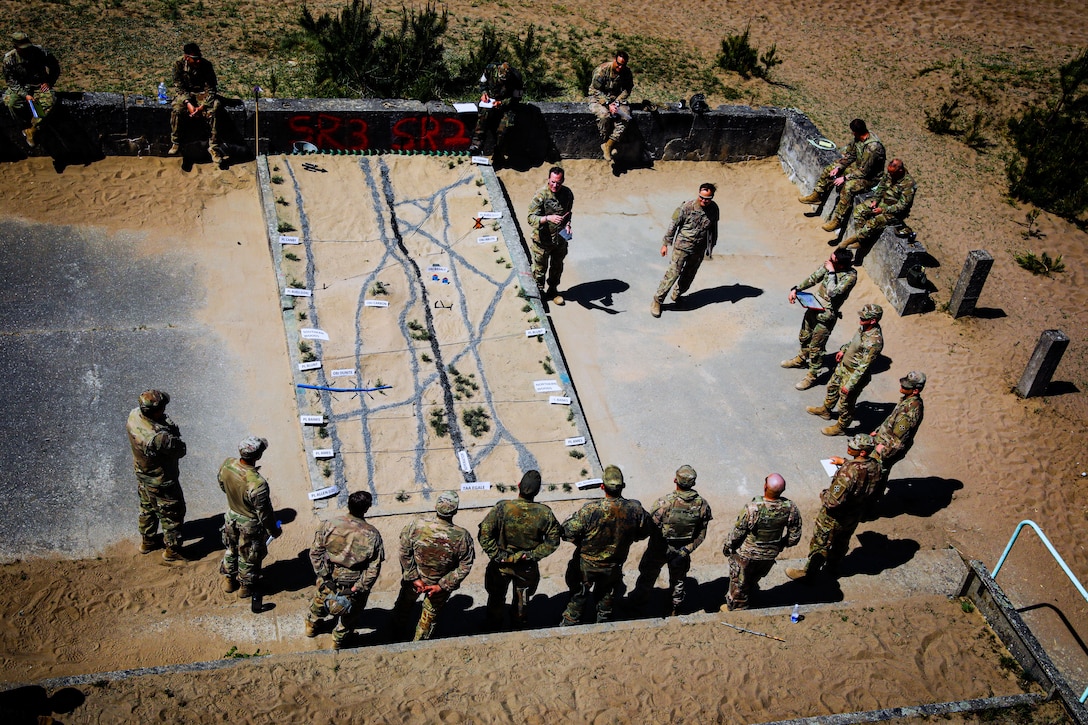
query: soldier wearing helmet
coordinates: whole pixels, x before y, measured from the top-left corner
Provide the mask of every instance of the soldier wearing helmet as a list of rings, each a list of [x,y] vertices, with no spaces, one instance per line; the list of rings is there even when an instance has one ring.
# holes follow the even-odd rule
[[[859,312],[859,328],[849,342],[843,345],[836,355],[837,365],[828,383],[824,404],[818,407],[807,407],[807,412],[828,420],[832,419],[835,408],[839,407],[838,420],[832,425],[821,430],[825,436],[844,435],[853,420],[855,404],[860,394],[871,378],[870,371],[872,364],[883,349],[884,343],[882,332],[879,322],[883,312],[878,304],[865,304]]]
[[[180,435],[180,429],[165,413],[166,406],[170,401],[169,393],[152,389],[140,394],[137,407],[131,411],[127,420],[126,429],[133,456],[140,504],[138,527],[142,538],[140,552],[146,554],[160,547],[156,534],[161,523],[164,549],[163,558],[167,561],[182,561],[180,529],[186,513],[185,499],[179,480],[179,461],[186,453],[186,446]]]
[[[777,557],[783,549],[798,544],[802,531],[801,515],[796,504],[782,495],[786,487],[785,479],[779,474],[773,473],[765,478],[763,495],[750,501],[738,516],[732,531],[725,541],[723,552],[730,560],[730,577],[726,610],[748,609],[750,595],[758,589],[758,583],[772,568]]]
[[[924,416],[924,405],[921,394],[926,384],[926,374],[920,371],[912,371],[900,379],[900,388],[901,398],[892,411],[872,434],[877,443],[872,456],[882,464],[882,478],[870,502],[870,510],[878,504],[886,489],[892,466],[903,458],[912,446],[915,434],[920,426]]]

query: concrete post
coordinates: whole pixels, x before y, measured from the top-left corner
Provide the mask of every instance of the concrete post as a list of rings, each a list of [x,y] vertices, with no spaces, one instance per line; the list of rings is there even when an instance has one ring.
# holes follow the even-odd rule
[[[953,291],[949,305],[949,312],[956,319],[973,313],[988,275],[993,263],[993,257],[983,249],[969,252],[963,269]]]
[[[1042,334],[1030,359],[1016,390],[1019,395],[1026,398],[1042,395],[1045,391],[1069,343],[1069,338],[1059,330],[1045,330]]]

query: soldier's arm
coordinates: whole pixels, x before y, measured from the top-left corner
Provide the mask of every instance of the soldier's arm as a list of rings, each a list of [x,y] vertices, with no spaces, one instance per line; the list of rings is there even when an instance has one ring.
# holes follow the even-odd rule
[[[544,208],[544,192],[540,192],[534,196],[530,203],[527,216],[530,227],[537,231],[540,227],[542,217],[546,216]]]
[[[581,511],[574,514],[565,521],[561,526],[561,538],[578,545],[584,535],[585,524],[581,516]]]
[[[854,270],[850,270],[829,275],[825,284],[825,289],[830,300],[837,306],[843,302],[857,282],[857,275]]]
[[[615,100],[619,103],[625,103],[628,99],[633,89],[633,74],[628,70],[624,71],[621,71],[620,80],[621,91]]]
[[[492,560],[496,560],[500,553],[500,549],[497,541],[499,533],[498,528],[498,516],[497,512],[502,503],[498,503],[489,511],[480,524],[478,532],[478,540],[486,555]]]
[[[190,92],[184,70],[184,60],[179,60],[174,64],[173,81],[174,90],[177,97],[187,96]]]
[[[905,213],[913,202],[916,190],[916,186],[913,181],[909,176],[905,176],[900,182],[899,193],[895,202],[889,205],[884,208],[884,213],[898,217]]]
[[[604,90],[605,81],[604,72],[606,65],[602,65],[597,68],[592,78],[587,95],[596,102],[602,105],[608,105],[610,99]]]
[[[205,60],[205,88],[210,97],[217,95],[217,77],[213,66],[210,62]]]
[[[331,575],[332,567],[327,555],[326,542],[326,538],[328,523],[320,525],[315,534],[314,540],[309,552],[309,556],[311,564],[317,577],[323,579],[327,578]]]
[[[884,166],[884,152],[882,144],[878,142],[867,142],[858,155],[858,161],[856,167],[848,177],[854,179],[865,178],[869,178],[875,174],[876,170]]]
[[[536,561],[540,561],[555,552],[558,547],[561,540],[560,531],[560,526],[554,515],[549,511],[547,523],[543,532],[542,542],[534,548],[530,554],[530,558]]]
[[[750,514],[747,505],[738,516],[730,533],[726,538],[723,548],[723,554],[729,556],[738,549],[748,535]]]
[[[276,524],[274,511],[270,497],[270,490],[266,481],[262,480],[260,484],[252,490],[249,497],[257,516],[259,522],[269,536],[279,536],[280,530]]]
[[[865,346],[858,354],[853,362],[852,372],[843,383],[841,386],[847,390],[853,390],[857,384],[865,374],[882,349],[883,343],[879,338],[877,341]]]
[[[841,170],[845,170],[857,161],[858,151],[858,142],[852,140],[845,148],[842,155],[836,164]]]
[[[50,51],[46,50],[44,60],[46,72],[46,83],[51,88],[55,85],[60,75],[60,65],[58,60]]]
[[[149,455],[160,457],[171,457],[176,459],[180,459],[186,455],[187,449],[186,444],[177,436],[169,432],[160,430],[152,439],[147,446],[147,451]]]
[[[375,545],[372,558],[368,562],[359,580],[353,588],[359,591],[366,592],[370,592],[378,577],[384,560],[384,551],[383,544],[379,534]]]
[[[800,290],[805,290],[819,283],[827,275],[827,271],[824,265],[821,265],[820,267],[807,277],[800,284],[796,285],[795,289]]]
[[[699,527],[692,542],[686,546],[681,548],[689,555],[703,543],[707,535],[710,520],[712,520],[712,514],[709,506],[704,503],[704,507],[705,511],[700,520]]]
[[[474,562],[475,553],[472,539],[466,532],[464,540],[459,542],[458,561],[457,567],[440,579],[438,585],[446,591],[455,591],[468,575]]]
[[[834,476],[830,485],[821,495],[821,500],[825,508],[832,510],[841,506],[850,487],[851,479],[848,465],[844,464],[839,469]]]
[[[413,543],[413,535],[415,527],[415,523],[409,523],[402,531],[400,535],[400,562],[402,569],[402,580],[415,582],[421,578],[417,564],[415,560],[415,553]]]
[[[802,521],[799,509],[796,504],[791,502],[790,513],[787,522],[785,547],[790,547],[794,546],[800,541],[802,534]]]
[[[633,539],[637,541],[645,539],[655,534],[660,535],[660,529],[654,522],[651,516],[642,506],[639,502],[635,501],[637,508],[637,514],[641,519],[640,525]]]
[[[673,212],[670,225],[668,228],[662,241],[664,246],[671,246],[677,232],[684,222],[683,205],[681,205]]]

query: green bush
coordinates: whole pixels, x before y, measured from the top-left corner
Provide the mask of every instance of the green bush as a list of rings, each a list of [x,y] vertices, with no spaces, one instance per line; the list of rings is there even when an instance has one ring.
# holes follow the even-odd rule
[[[1062,254],[1052,259],[1045,251],[1038,255],[1031,251],[1014,254],[1014,258],[1018,265],[1036,275],[1051,276],[1052,273],[1060,273],[1065,271],[1065,266],[1063,261]]]
[[[772,68],[783,63],[776,55],[776,45],[772,45],[761,57],[757,49],[750,44],[750,23],[741,33],[727,36],[721,40],[721,50],[717,59],[717,65],[724,70],[738,73],[744,78],[754,77],[767,79]]]

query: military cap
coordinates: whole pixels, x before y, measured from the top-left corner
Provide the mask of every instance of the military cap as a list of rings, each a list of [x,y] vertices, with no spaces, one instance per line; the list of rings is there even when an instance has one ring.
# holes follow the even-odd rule
[[[540,491],[542,479],[539,472],[535,470],[528,470],[522,477],[519,484],[519,492],[527,496],[534,496]]]
[[[903,389],[912,390],[921,390],[926,385],[926,375],[920,371],[912,371],[900,379],[900,385]]]
[[[459,497],[457,493],[453,491],[445,491],[438,496],[435,507],[435,511],[440,515],[445,516],[452,516],[459,509]]]
[[[678,486],[682,489],[686,490],[694,487],[697,475],[696,472],[692,466],[686,464],[678,468],[676,472],[675,479]]]
[[[870,452],[876,447],[876,439],[871,435],[862,433],[854,436],[848,441],[848,447],[859,451]]]
[[[144,392],[139,396],[138,403],[141,410],[145,412],[151,412],[163,409],[170,401],[170,397],[168,393],[158,390],[152,389]]]
[[[861,320],[880,320],[883,313],[882,306],[875,304],[865,304],[858,313]]]
[[[239,453],[243,458],[250,459],[259,458],[268,447],[268,443],[267,439],[251,435],[245,438],[239,445]]]
[[[27,34],[23,32],[16,32],[12,34],[11,39],[13,46],[18,49],[27,47],[32,44]]]
[[[623,489],[625,485],[622,471],[616,465],[610,465],[605,468],[603,479],[603,488],[610,492],[616,493]]]

